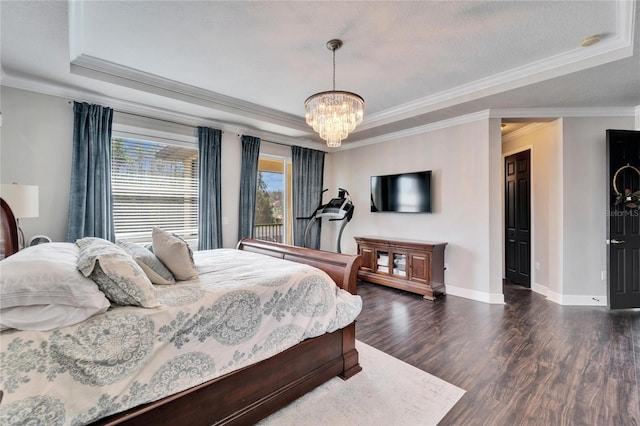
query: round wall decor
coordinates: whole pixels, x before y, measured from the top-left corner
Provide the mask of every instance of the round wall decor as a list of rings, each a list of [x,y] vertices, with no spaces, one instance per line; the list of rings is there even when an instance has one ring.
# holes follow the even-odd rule
[[[616,198],[615,205],[623,204],[627,207],[632,208],[640,208],[640,189],[634,191],[630,188],[625,188],[623,192],[620,192],[617,187],[617,181],[618,175],[622,172],[626,170],[631,170],[635,172],[640,179],[640,170],[637,168],[628,164],[617,169],[613,177],[613,188],[615,192]]]

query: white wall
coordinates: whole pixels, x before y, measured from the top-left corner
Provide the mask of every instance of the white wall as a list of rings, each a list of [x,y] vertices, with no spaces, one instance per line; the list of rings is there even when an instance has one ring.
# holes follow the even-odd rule
[[[40,216],[36,218],[27,218],[20,221],[27,240],[34,235],[47,235],[55,241],[64,241],[66,237],[68,205],[73,137],[73,105],[66,99],[2,86],[2,117],[0,159],[0,179],[2,183],[14,182],[39,186],[40,196]],[[237,241],[239,189],[241,156],[240,136],[232,132],[222,132],[222,197],[223,243],[224,247],[234,247]],[[197,143],[197,128],[190,126],[184,126],[116,113],[114,115],[114,127],[121,131],[136,132],[136,136],[159,136],[176,139],[185,143]]]
[[[47,235],[55,241],[64,241],[66,237],[68,204],[72,155],[73,123],[73,106],[65,99],[6,87],[2,87],[2,110],[3,122],[0,131],[2,135],[0,166],[0,179],[2,183],[13,183],[39,185],[39,218],[24,218],[20,222],[27,242],[33,235]]]
[[[503,164],[502,155],[501,120],[497,119],[490,119],[487,123],[488,127],[487,131],[488,137],[489,150],[487,159],[489,178],[487,183],[488,187],[489,205],[489,228],[488,232],[489,244],[488,246],[490,267],[489,273],[490,295],[490,301],[497,303],[504,303],[503,290],[503,284],[504,256],[502,250],[504,238],[503,230],[504,228],[502,216],[504,210],[502,202],[502,195],[504,192],[502,185],[503,180],[502,175]]]
[[[339,186],[350,191],[356,208],[354,218],[347,226],[342,241],[343,252],[356,253],[354,235],[372,235],[448,242],[446,281],[449,293],[491,302],[501,302],[502,245],[502,161],[498,119],[484,119],[379,144],[327,154],[325,161],[325,187],[334,195]],[[606,244],[605,189],[607,184],[605,157],[605,129],[633,129],[636,117],[605,118],[562,118],[544,131],[550,143],[534,142],[535,203],[536,227],[534,261],[540,261],[541,270],[536,280],[542,285],[547,285],[549,299],[564,304],[606,304],[606,282],[601,279],[601,271],[606,270]],[[71,164],[73,116],[72,106],[67,99],[2,87],[2,125],[0,129],[0,179],[2,183],[15,182],[40,186],[40,217],[23,219],[21,223],[27,238],[41,233],[59,241],[65,240]],[[434,210],[432,214],[370,213],[369,208],[369,177],[375,175],[418,170],[433,170]],[[239,134],[224,131],[222,139],[222,194],[223,242],[225,247],[233,247],[237,240],[237,214],[241,151]],[[333,251],[339,223],[325,221],[322,248]],[[192,138],[196,129],[185,126],[189,129],[161,128],[155,131],[173,132],[180,138]],[[290,149],[265,143],[262,152],[288,156]],[[548,191],[548,207],[542,203],[545,187]],[[543,211],[548,212],[546,225]]]
[[[549,206],[548,210],[549,214],[548,221],[549,232],[548,275],[548,290],[547,294],[550,299],[560,303],[558,296],[562,294],[563,260],[562,253],[564,241],[563,222],[562,224],[563,216],[564,202],[563,198],[564,186],[561,184],[563,180],[562,174],[563,166],[563,150],[562,133],[563,121],[561,119],[556,122],[555,130],[550,138],[558,143],[552,143],[549,148],[550,152],[548,160],[549,164],[548,172],[549,174]]]
[[[634,117],[617,118],[613,117],[601,118],[563,118],[563,241],[562,257],[564,261],[562,276],[562,304],[606,304],[606,281],[602,279],[602,271],[607,271],[606,258],[606,229],[607,223],[606,212],[607,208],[606,191],[609,179],[606,173],[606,129],[633,129]]]
[[[503,153],[509,153],[527,148],[532,148],[532,201],[534,289],[548,296],[550,300],[566,305],[606,305],[607,289],[603,273],[607,270],[606,257],[606,188],[608,181],[606,174],[606,129],[631,129],[634,124],[634,118],[598,117],[592,118],[563,118],[535,128],[535,130],[507,140],[503,146]],[[540,265],[540,270],[535,269],[536,262]]]
[[[449,265],[445,274],[448,293],[493,302],[502,302],[500,245],[497,254],[492,252],[496,242],[490,238],[496,223],[500,223],[500,169],[490,170],[490,166],[501,164],[500,150],[499,121],[485,119],[388,142],[332,153],[327,182],[330,188],[343,187],[350,191],[355,207],[354,218],[345,229],[342,242],[343,252],[356,253],[357,248],[353,237],[369,235],[449,242],[445,252],[445,262]],[[433,170],[433,214],[370,213],[370,176],[414,171]]]

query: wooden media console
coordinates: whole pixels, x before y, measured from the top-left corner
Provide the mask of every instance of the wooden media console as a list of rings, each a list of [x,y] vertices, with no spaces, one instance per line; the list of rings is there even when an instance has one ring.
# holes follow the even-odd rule
[[[434,301],[437,295],[446,294],[444,279],[444,252],[447,242],[434,242],[400,239],[390,239],[383,237],[355,237],[358,247],[358,253],[362,259],[362,264],[358,272],[358,278],[365,281],[388,286],[420,294],[425,298]]]

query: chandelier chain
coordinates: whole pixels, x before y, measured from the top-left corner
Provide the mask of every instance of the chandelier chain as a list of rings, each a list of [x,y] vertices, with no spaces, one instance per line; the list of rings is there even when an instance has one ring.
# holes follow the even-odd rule
[[[336,48],[332,49],[333,55],[333,91],[335,91],[335,67],[336,69],[335,62],[335,54]]]
[[[306,122],[319,134],[320,138],[326,140],[328,147],[339,147],[343,139],[347,137],[363,119],[364,99],[355,93],[343,91],[336,91],[335,87],[336,61],[335,51],[342,46],[342,41],[338,39],[332,39],[325,44],[333,53],[332,61],[333,69],[332,81],[334,90],[316,93],[305,100],[305,114]]]

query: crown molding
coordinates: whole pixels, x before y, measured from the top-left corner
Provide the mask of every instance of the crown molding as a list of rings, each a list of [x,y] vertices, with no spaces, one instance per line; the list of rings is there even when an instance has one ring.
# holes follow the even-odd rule
[[[627,40],[630,44],[633,48],[633,41],[635,26],[635,16],[637,0],[618,0],[616,4],[616,16],[617,32],[622,40]]]
[[[267,123],[303,132],[309,134],[309,128],[304,118],[249,102],[176,81],[92,56],[84,54],[84,6],[82,1],[71,1],[68,8],[69,27],[70,73],[103,81],[114,84],[198,105],[248,118],[260,120]]]
[[[633,116],[634,112],[634,107],[586,107],[584,108],[526,108],[504,109],[492,109],[490,113],[491,118],[546,118],[571,117],[575,118],[582,117],[622,117]]]
[[[300,131],[308,132],[309,128],[304,119],[301,117],[207,90],[162,77],[88,55],[81,54],[71,62],[70,69],[71,73],[162,96],[249,118],[256,119],[275,125],[281,126]]]
[[[17,76],[2,69],[2,86],[24,90],[62,98],[70,102],[75,101],[107,105],[118,112],[139,115],[152,119],[168,121],[187,126],[208,126],[228,132],[242,134],[249,134],[271,142],[289,145],[297,145],[320,150],[327,148],[315,141],[305,138],[294,137],[257,129],[247,126],[240,126],[195,115],[175,111],[88,92],[80,89],[67,87],[26,76]]]
[[[293,137],[248,127],[239,126],[194,115],[174,111],[88,92],[25,76],[17,76],[2,67],[2,86],[11,87],[67,99],[107,105],[121,112],[147,116],[151,118],[176,122],[189,126],[209,126],[225,131],[256,136],[268,142],[272,142],[287,145],[297,145],[328,152],[341,151],[398,139],[488,118],[522,118],[533,119],[537,118],[580,117],[636,117],[636,128],[640,129],[640,105],[633,107],[601,108],[541,108],[497,109],[485,110],[374,137],[343,144],[340,148],[330,149],[324,145],[310,139]],[[305,132],[309,129],[305,126]]]
[[[550,126],[552,122],[534,122],[512,132],[502,137],[502,143],[507,143],[524,136],[528,134],[544,128]]]
[[[636,122],[640,113],[640,105],[635,107],[589,108],[549,108],[495,109],[485,110],[415,127],[370,138],[360,140],[342,145],[337,151],[352,149],[364,146],[385,142],[445,128],[485,119],[496,118],[556,119],[562,117],[580,118],[599,117],[631,117],[636,116]],[[521,136],[550,123],[533,123],[509,134],[505,138],[511,135]]]
[[[367,115],[355,133],[419,115],[568,74],[631,56],[633,52],[633,40],[635,20],[636,1],[626,0],[616,0],[616,29],[613,35],[606,37],[599,43],[587,49],[580,47],[516,68],[373,114]],[[83,16],[83,2],[69,2],[69,42],[71,73],[79,75],[237,115],[309,134],[310,130],[304,118],[182,83],[98,58],[83,54],[84,27]],[[630,115],[628,108],[593,108],[547,109],[491,110],[489,116],[507,118],[623,116]],[[352,148],[418,134],[455,124],[460,117],[345,144],[337,150]],[[159,109],[118,100],[126,104],[122,109],[135,105],[138,113],[143,109],[150,109],[149,115],[157,115]],[[272,133],[271,140],[293,139],[297,143],[302,140]],[[200,117],[191,117],[199,122],[212,122]],[[217,128],[229,127],[228,123],[216,123]],[[312,146],[319,146],[317,142],[307,139]],[[638,114],[635,110],[631,115],[635,115],[638,124]],[[164,109],[162,114],[171,114]]]
[[[403,130],[394,132],[379,136],[369,138],[342,145],[341,147],[336,149],[336,151],[346,150],[375,144],[430,132],[437,130],[486,119],[490,119],[490,109],[481,111],[456,117]]]
[[[500,73],[481,79],[376,113],[367,116],[360,126],[361,130],[368,129],[429,112],[529,85],[625,58],[633,56],[633,40],[635,16],[635,1],[619,0],[616,3],[616,30],[615,35],[587,49],[580,47]]]
[[[134,124],[123,124],[116,121],[116,116],[114,116],[113,131],[114,136],[143,139],[151,137],[155,140],[159,140],[175,144],[186,146],[190,146],[197,145],[197,136],[195,126],[193,135],[186,135],[138,126]],[[316,142],[291,138],[287,140],[282,139],[281,135],[276,135],[266,132],[236,128],[232,129],[220,129],[223,133],[236,134],[239,142],[241,134],[249,134],[252,136],[260,138],[263,143],[274,143],[278,145],[282,145],[291,146],[295,145],[326,152],[331,150],[325,146],[321,146]]]

